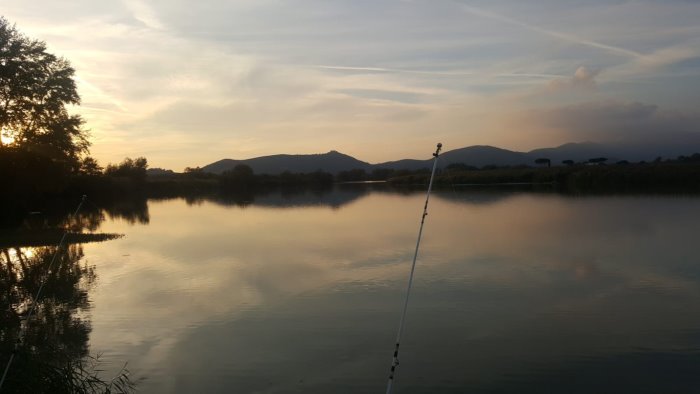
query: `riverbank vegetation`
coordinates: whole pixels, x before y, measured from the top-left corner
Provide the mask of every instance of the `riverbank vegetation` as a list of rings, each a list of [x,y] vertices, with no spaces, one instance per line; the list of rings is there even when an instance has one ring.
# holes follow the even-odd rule
[[[559,191],[576,193],[623,192],[700,192],[700,153],[689,156],[682,156],[675,159],[663,160],[659,159],[650,163],[643,162],[637,163],[621,162],[607,165],[599,159],[583,163],[569,163],[560,166],[532,167],[493,167],[477,168],[459,165],[439,171],[435,179],[435,184],[439,186],[471,185],[524,184],[550,184]],[[430,174],[425,172],[399,176],[388,179],[391,183],[397,185],[424,184],[428,182]]]
[[[161,170],[149,171],[147,158],[126,158],[121,163],[109,164],[103,169],[92,160],[84,160],[84,164],[76,170],[64,167],[44,156],[12,147],[5,147],[0,152],[0,183],[5,187],[0,199],[3,208],[0,215],[23,215],[31,211],[41,211],[58,200],[75,201],[84,194],[108,206],[120,200],[266,192],[283,189],[323,189],[338,183],[385,181],[394,186],[426,185],[430,176],[430,169],[408,170],[379,169],[368,171],[359,169],[332,174],[321,171],[307,173],[255,174],[251,167],[242,164],[221,174],[214,174],[195,169],[187,169],[182,173]],[[575,163],[550,166],[486,167],[478,168],[459,163],[437,170],[435,186],[520,184],[548,185],[558,191],[573,193],[635,192],[639,193],[672,192],[691,193],[700,192],[700,154],[668,160],[659,160],[647,163]]]
[[[181,174],[168,170],[148,169],[148,161],[145,157],[126,158],[121,162],[103,167],[89,154],[90,140],[82,118],[69,112],[69,107],[80,104],[72,67],[68,61],[47,52],[45,43],[26,37],[5,19],[0,17],[0,87],[0,186],[0,221],[7,216],[22,216],[31,211],[41,210],[59,200],[74,200],[84,194],[107,205],[112,201],[210,194],[239,194],[279,189],[326,188],[335,183],[385,181],[397,186],[427,184],[431,169],[409,170],[380,168],[348,170],[333,174],[320,170],[309,173],[256,174],[251,167],[241,164],[221,174],[206,173],[199,168],[187,168]],[[565,192],[671,191],[692,192],[700,190],[700,154],[668,160],[658,159],[650,163],[608,162],[607,158],[595,157],[581,164],[568,159],[556,164],[544,157],[536,159],[531,166],[507,167],[487,166],[476,168],[467,163],[453,163],[438,171],[436,185],[488,185],[509,183],[550,184]]]

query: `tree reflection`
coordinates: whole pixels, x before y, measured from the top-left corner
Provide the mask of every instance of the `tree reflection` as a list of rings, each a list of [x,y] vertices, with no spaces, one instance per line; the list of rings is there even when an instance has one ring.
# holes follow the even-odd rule
[[[14,350],[14,359],[2,388],[3,392],[41,393],[82,392],[129,392],[133,387],[125,372],[112,381],[103,380],[98,374],[98,370],[88,352],[88,343],[91,327],[85,313],[90,309],[89,291],[95,283],[96,275],[95,268],[82,261],[84,256],[83,248],[78,242],[113,238],[110,234],[83,234],[75,230],[67,236],[67,245],[57,252],[58,246],[32,246],[0,247],[0,367],[3,371]],[[70,229],[95,229],[103,219],[103,213],[93,210],[73,219],[63,219]],[[33,300],[42,285],[41,296],[37,301],[31,318],[27,320]],[[33,245],[42,242],[32,239],[26,243]],[[31,233],[24,228],[23,233]],[[55,253],[57,258],[52,264]]]
[[[150,220],[147,199],[145,198],[132,198],[113,201],[109,203],[102,203],[101,205],[108,216],[113,219],[117,218],[125,220],[131,224],[148,224]]]

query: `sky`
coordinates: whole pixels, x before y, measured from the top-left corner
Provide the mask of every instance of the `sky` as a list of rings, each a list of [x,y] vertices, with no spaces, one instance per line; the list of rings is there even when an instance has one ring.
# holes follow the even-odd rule
[[[573,142],[655,143],[699,138],[700,119],[700,1],[504,0],[215,0],[200,1],[170,0],[2,0],[1,14],[26,35],[46,42],[50,52],[67,58],[76,70],[81,105],[71,110],[82,115],[91,134],[91,153],[103,165],[131,157],[146,156],[150,166],[176,170],[208,164],[223,158],[242,159],[279,153],[304,154],[336,150],[372,163],[408,158],[428,158],[438,141],[448,150],[474,145],[490,145],[521,151]]]

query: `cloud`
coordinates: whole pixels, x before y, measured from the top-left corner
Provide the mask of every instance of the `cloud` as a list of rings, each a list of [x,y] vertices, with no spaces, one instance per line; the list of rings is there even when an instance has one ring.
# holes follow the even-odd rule
[[[559,91],[569,89],[591,89],[596,87],[596,83],[595,79],[601,70],[591,70],[584,66],[580,66],[571,78],[559,78],[549,81],[548,88],[552,91]]]
[[[606,44],[578,36],[573,34],[569,34],[544,28],[536,25],[527,23],[507,16],[464,4],[457,2],[462,5],[462,9],[472,14],[496,20],[505,23],[521,27],[528,30],[555,38],[570,43],[587,46],[594,48],[601,49],[614,54],[628,57],[637,58],[644,56],[641,53],[616,46]]]
[[[611,102],[594,102],[565,106],[537,112],[536,117],[542,119],[543,125],[563,129],[573,133],[589,134],[604,133],[600,136],[610,136],[624,131],[627,132],[641,125],[648,127],[648,123],[657,113],[658,107],[637,102],[627,103],[609,101]]]
[[[685,108],[698,101],[698,26],[700,7],[692,2],[551,1],[532,3],[514,1],[398,1],[309,0],[303,5],[275,0],[213,0],[208,2],[127,0],[52,2],[45,0],[4,0],[2,13],[30,36],[46,41],[52,52],[68,58],[76,69],[83,105],[75,109],[85,116],[93,135],[92,153],[104,163],[146,154],[153,165],[176,168],[214,161],[223,157],[246,157],[276,153],[312,153],[335,149],[372,161],[413,157],[438,138],[449,147],[488,143],[515,149],[529,149],[577,139],[634,135],[630,130],[681,130],[692,114],[675,115],[664,109],[633,105],[635,101],[659,103],[665,108]],[[608,97],[626,100],[621,102],[565,108],[561,104]],[[560,107],[540,111],[514,127],[509,123],[526,108],[541,108],[548,104]]]
[[[656,105],[637,102],[605,101],[598,101],[531,111],[521,122],[527,122],[531,128],[557,131],[563,141],[591,141],[611,143],[641,152],[657,152],[667,157],[700,151],[700,111],[686,112],[666,110]]]
[[[684,61],[684,60],[696,58],[700,56],[700,40],[697,39],[692,41],[659,49],[650,54],[639,59],[636,61],[643,67],[654,70],[669,65]]]
[[[657,49],[645,55],[630,62],[618,65],[607,70],[605,74],[605,80],[618,81],[631,77],[644,76],[648,78],[658,78],[663,69],[670,69],[671,75],[674,71],[678,75],[684,75],[684,73],[688,73],[697,75],[697,66],[690,65],[682,66],[686,62],[700,59],[700,40],[695,39],[677,44]],[[674,70],[672,66],[681,67]]]
[[[164,27],[163,23],[160,21],[155,12],[149,5],[144,2],[137,0],[123,0],[123,2],[126,7],[132,14],[134,18],[148,27],[156,30],[163,29]]]
[[[365,98],[370,100],[391,101],[395,102],[413,104],[425,101],[424,95],[418,93],[389,90],[373,89],[340,89],[336,91],[339,93],[361,98]]]

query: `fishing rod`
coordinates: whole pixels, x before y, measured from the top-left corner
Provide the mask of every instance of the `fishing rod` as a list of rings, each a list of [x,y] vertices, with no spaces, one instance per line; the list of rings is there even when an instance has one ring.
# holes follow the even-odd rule
[[[386,394],[390,394],[391,393],[395,375],[399,362],[398,358],[400,342],[404,327],[410,293],[412,286],[418,252],[425,220],[427,213],[429,199],[437,166],[438,159],[442,146],[439,142],[435,153],[433,153],[434,159],[433,166],[428,188],[424,207],[421,219],[419,231],[408,282],[407,287],[402,314],[400,320],[392,362],[386,390]]]
[[[22,343],[24,334],[36,309],[47,278],[51,273],[52,268],[59,254],[62,249],[69,232],[69,228],[67,228],[62,237],[46,271],[46,275],[41,282],[36,294],[32,300],[31,307],[25,319],[26,324],[20,327],[20,333],[15,344],[14,348],[6,365],[0,381],[0,390],[1,390],[14,359],[16,353]],[[87,199],[87,195],[83,195],[81,201],[72,215],[70,219],[75,219]]]

